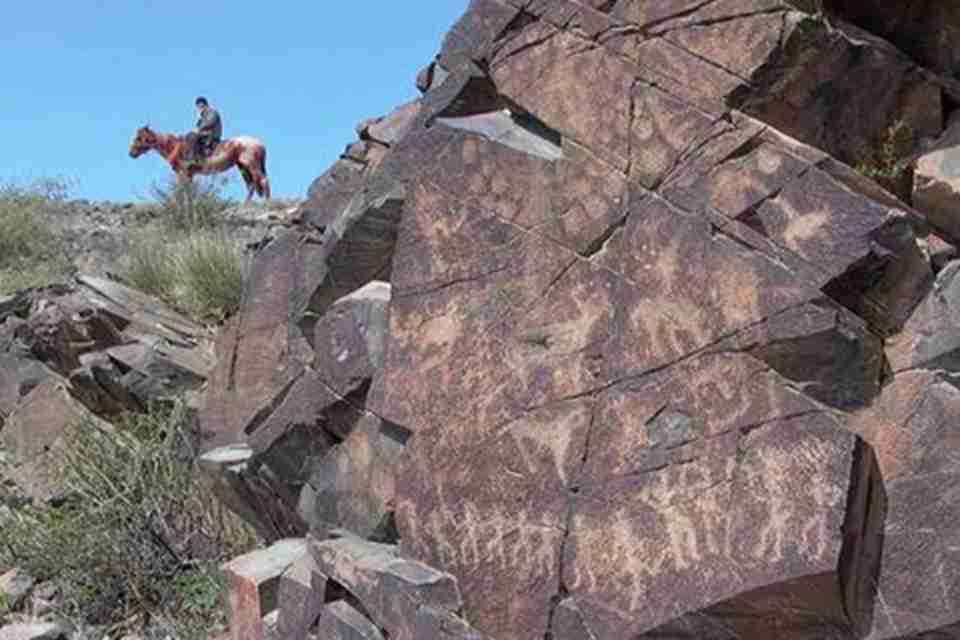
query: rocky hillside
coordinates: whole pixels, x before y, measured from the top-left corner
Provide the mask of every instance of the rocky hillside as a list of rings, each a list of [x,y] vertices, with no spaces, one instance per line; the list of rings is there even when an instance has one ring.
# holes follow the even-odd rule
[[[81,273],[102,275],[108,272],[116,272],[138,238],[153,233],[162,233],[162,206],[149,202],[141,203],[93,202],[85,200],[71,200],[59,204],[50,219],[63,236],[66,252],[71,256],[74,267]],[[245,245],[257,244],[269,231],[270,226],[284,221],[289,212],[298,203],[287,201],[274,201],[268,204],[258,202],[230,207],[224,213],[224,224],[230,237]]]
[[[207,451],[200,462],[221,499],[274,544],[226,564],[234,639],[680,640],[853,639],[943,640],[960,637],[960,427],[957,225],[960,82],[960,13],[932,2],[892,10],[887,2],[557,0],[474,0],[417,81],[423,97],[358,127],[358,139],[312,187],[290,222],[258,248],[239,311],[215,336],[199,414]]]

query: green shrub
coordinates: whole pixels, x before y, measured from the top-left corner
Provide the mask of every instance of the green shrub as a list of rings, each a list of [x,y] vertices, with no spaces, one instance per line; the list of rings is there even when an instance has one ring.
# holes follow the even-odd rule
[[[149,233],[132,240],[121,270],[122,276],[130,285],[146,293],[162,298],[170,298],[173,293],[172,285],[175,281],[170,240],[155,233]]]
[[[240,246],[221,231],[207,230],[176,238],[160,238],[148,236],[133,242],[120,274],[123,279],[131,285],[145,292],[159,297],[172,305],[182,309],[199,320],[221,320],[235,312],[239,307],[242,297],[246,267],[246,259]]]
[[[152,193],[158,204],[158,215],[168,228],[187,232],[215,228],[222,224],[225,211],[235,204],[221,195],[226,184],[226,179],[200,176],[189,182],[182,181],[172,178],[164,185],[153,185]]]
[[[66,278],[72,269],[66,256],[63,237],[57,227],[55,215],[66,196],[66,183],[58,180],[45,180],[36,183],[30,187],[22,187],[11,184],[0,186],[0,294],[8,293],[25,288],[45,285]]]
[[[857,171],[866,176],[873,178],[898,178],[907,168],[907,163],[902,160],[911,152],[915,142],[913,129],[903,120],[897,120],[888,127],[879,137],[872,148],[861,151],[860,158],[855,167]]]
[[[68,499],[58,508],[21,507],[14,512],[13,521],[0,530],[0,548],[10,562],[37,578],[54,581],[64,596],[63,615],[68,619],[94,625],[118,624],[136,618],[145,626],[159,619],[174,619],[209,627],[222,622],[216,601],[222,587],[215,570],[220,561],[251,549],[256,541],[250,529],[222,507],[195,470],[189,412],[178,402],[166,409],[124,419],[113,431],[103,430],[88,420],[73,426],[66,435],[58,477]]]
[[[178,298],[196,317],[221,319],[232,314],[239,308],[243,292],[245,265],[242,250],[223,233],[212,231],[193,235],[185,239],[177,248],[174,254],[174,262],[178,294]]]

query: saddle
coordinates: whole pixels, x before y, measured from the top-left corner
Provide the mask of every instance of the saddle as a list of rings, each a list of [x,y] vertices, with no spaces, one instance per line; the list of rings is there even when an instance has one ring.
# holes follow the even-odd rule
[[[219,147],[223,144],[222,140],[212,144],[204,140],[197,133],[193,132],[186,135],[186,154],[185,161],[192,164],[200,164],[208,158],[214,155]]]

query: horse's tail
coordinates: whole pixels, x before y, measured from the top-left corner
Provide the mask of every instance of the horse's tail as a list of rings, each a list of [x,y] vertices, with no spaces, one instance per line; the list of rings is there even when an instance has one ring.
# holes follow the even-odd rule
[[[268,175],[266,162],[267,158],[267,151],[265,146],[262,146],[258,155],[259,162],[259,166],[260,170],[265,177]]]
[[[258,194],[265,199],[269,200],[271,196],[271,192],[267,169],[267,153],[266,146],[261,146],[258,158],[259,169],[261,174],[260,182],[257,186]]]

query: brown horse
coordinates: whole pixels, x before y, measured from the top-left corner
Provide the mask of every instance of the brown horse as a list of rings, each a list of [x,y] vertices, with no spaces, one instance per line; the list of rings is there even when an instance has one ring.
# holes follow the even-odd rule
[[[213,174],[227,171],[235,166],[240,170],[247,188],[247,201],[250,201],[255,193],[266,199],[270,199],[270,186],[266,170],[266,148],[262,142],[252,137],[239,137],[223,140],[206,159],[195,161],[188,161],[188,144],[183,136],[157,133],[145,126],[137,130],[129,151],[131,157],[136,158],[151,150],[157,151],[169,164],[179,179],[190,180],[197,174]]]

